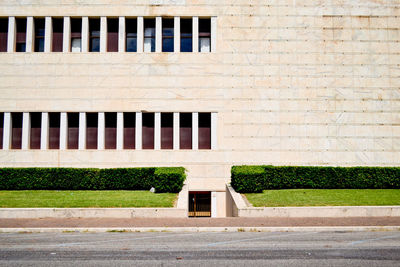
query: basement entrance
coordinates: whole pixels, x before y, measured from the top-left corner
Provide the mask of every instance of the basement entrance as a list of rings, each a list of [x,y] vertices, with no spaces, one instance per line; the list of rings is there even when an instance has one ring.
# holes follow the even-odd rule
[[[211,217],[211,192],[201,191],[193,191],[189,192],[189,217]]]

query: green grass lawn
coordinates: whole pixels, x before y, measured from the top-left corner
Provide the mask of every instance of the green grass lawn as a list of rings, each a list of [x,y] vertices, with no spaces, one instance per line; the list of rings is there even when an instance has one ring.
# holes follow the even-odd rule
[[[86,207],[172,207],[177,197],[177,193],[152,193],[148,191],[70,191],[42,190],[31,190],[27,191],[0,191],[0,207],[4,208],[51,207],[65,208]]]
[[[290,189],[286,190],[264,190],[263,193],[249,193],[245,194],[249,202],[256,207],[273,207],[296,206],[369,206],[400,205],[400,189]]]

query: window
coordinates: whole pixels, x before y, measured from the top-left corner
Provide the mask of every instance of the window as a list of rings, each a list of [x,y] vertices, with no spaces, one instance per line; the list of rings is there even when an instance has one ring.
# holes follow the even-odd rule
[[[96,18],[97,19],[89,19],[89,52],[99,52],[100,50],[100,19]]]
[[[11,148],[14,149],[21,149],[22,141],[22,113],[18,112],[19,113],[12,113],[11,115],[12,127]]]
[[[35,33],[34,31],[35,38],[34,51],[37,52],[44,52],[44,48],[45,26],[45,19],[43,18],[36,18],[34,19],[34,23]]]
[[[153,18],[151,19],[144,19],[144,52],[155,52],[155,19]]]
[[[79,137],[79,113],[69,113],[67,114],[68,128],[68,149],[78,149],[79,141],[78,143]]]
[[[8,18],[1,18],[0,21],[0,52],[7,52],[8,31]]]
[[[180,149],[192,149],[192,113],[180,113]]]
[[[26,36],[27,22],[26,18],[17,18],[16,21],[16,52],[25,52],[26,50]]]
[[[49,149],[59,149],[60,139],[60,113],[52,112],[53,113],[49,113]]]
[[[211,149],[211,114],[209,113],[199,113],[199,122],[198,145],[199,149]]]
[[[168,19],[170,18],[166,19],[162,19],[162,52],[173,52],[174,50],[174,19]]]
[[[110,52],[118,52],[118,36],[119,20],[116,18],[108,18],[107,21],[107,51]]]
[[[63,50],[63,19],[61,18],[52,18],[52,28],[53,32],[52,39],[52,52],[62,52]]]
[[[173,113],[161,113],[161,149],[173,149]]]
[[[137,52],[137,19],[126,19],[126,52]]]
[[[199,19],[199,52],[210,52],[211,50],[211,19],[209,18],[207,19]]]
[[[116,130],[117,124],[117,113],[105,113],[105,149],[116,149],[116,134],[117,128]]]
[[[81,39],[82,23],[82,19],[80,18],[72,18],[71,21],[71,51],[74,52],[81,52]]]
[[[3,137],[4,121],[4,113],[0,113],[0,149],[3,149]]]
[[[154,113],[143,113],[142,118],[142,148],[145,149],[154,149]]]
[[[180,41],[181,45],[181,52],[192,52],[192,19],[181,19],[180,22],[180,30],[181,36]]]
[[[41,113],[37,112],[33,112],[35,113],[30,113],[30,149],[40,149],[41,135]]]
[[[135,149],[135,133],[136,117],[136,113],[123,113],[124,119],[124,145],[123,144],[124,149]]]
[[[86,149],[97,149],[98,133],[98,113],[86,113]]]

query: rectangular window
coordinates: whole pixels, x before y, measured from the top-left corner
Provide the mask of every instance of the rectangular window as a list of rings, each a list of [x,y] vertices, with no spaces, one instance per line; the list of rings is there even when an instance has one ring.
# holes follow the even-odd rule
[[[34,21],[34,32],[35,38],[34,51],[37,52],[44,52],[44,48],[45,26],[45,19],[43,18],[35,18]]]
[[[8,33],[8,18],[1,18],[0,21],[0,52],[7,52]]]
[[[97,149],[98,133],[98,113],[86,113],[86,149]]]
[[[26,18],[17,18],[16,21],[16,52],[25,52],[26,50],[26,38],[27,22]]]
[[[153,18],[151,19],[144,19],[144,52],[155,52],[155,19]]]
[[[41,113],[37,112],[33,112],[35,113],[30,113],[30,149],[40,149],[41,135]]]
[[[118,52],[118,37],[119,19],[117,18],[107,18],[107,51],[110,52]]]
[[[78,149],[79,141],[79,113],[69,113],[67,114],[68,128],[68,149]]]
[[[192,113],[180,113],[180,149],[192,149]]]
[[[181,52],[192,52],[192,20],[191,18],[189,19],[181,19],[180,22],[180,30],[181,36],[180,40],[181,46]]]
[[[51,112],[53,113],[49,113],[49,149],[59,149],[60,139],[60,113],[56,112]]]
[[[143,113],[142,116],[142,148],[145,149],[154,149],[154,113]]]
[[[211,52],[211,19],[209,18],[205,19],[199,19],[199,52]]]
[[[12,113],[11,115],[12,127],[11,148],[14,149],[21,149],[22,141],[22,113],[20,112],[16,113]]]
[[[198,145],[199,149],[211,149],[211,113],[199,113],[199,122]]]
[[[100,50],[100,19],[98,18],[89,19],[89,52],[99,52]]]
[[[124,149],[135,149],[135,135],[136,117],[136,113],[125,113],[123,114],[124,118]]]
[[[116,149],[116,141],[117,123],[117,113],[105,113],[105,149]]]
[[[71,51],[74,52],[81,52],[81,39],[82,23],[82,19],[80,18],[72,18],[71,21]]]
[[[174,19],[167,18],[169,19],[162,19],[162,52],[173,52],[174,50]]]
[[[4,113],[0,113],[0,149],[3,149],[3,138],[4,122]]]
[[[161,149],[173,149],[173,113],[161,113]]]
[[[134,18],[130,19],[126,19],[126,52],[137,52],[137,20],[136,18],[132,19]]]
[[[63,18],[52,18],[52,28],[53,32],[52,37],[52,52],[62,52],[63,50]]]

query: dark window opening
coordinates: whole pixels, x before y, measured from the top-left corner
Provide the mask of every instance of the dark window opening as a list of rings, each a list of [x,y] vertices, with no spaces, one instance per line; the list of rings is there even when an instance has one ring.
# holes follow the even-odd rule
[[[135,135],[136,117],[136,113],[124,113],[124,149],[135,149]]]
[[[8,18],[1,18],[0,21],[0,52],[7,52],[8,33]]]
[[[174,50],[174,19],[162,19],[162,52],[173,52]]]
[[[4,122],[4,113],[0,113],[0,149],[3,149],[3,138]]]
[[[137,52],[137,19],[126,19],[126,52]]]
[[[89,19],[89,52],[99,52],[100,50],[100,19],[98,18],[94,19]]]
[[[37,52],[44,52],[44,47],[45,39],[44,41],[45,35],[45,19],[43,18],[35,18],[34,21],[35,38],[34,51]]]
[[[30,113],[30,149],[40,149],[41,135],[41,113],[37,112],[33,112],[35,113]]]
[[[198,145],[199,149],[211,149],[211,114],[209,113],[199,113],[199,126]]]
[[[181,52],[192,52],[192,27],[192,19],[181,19],[180,22],[180,32],[181,34],[180,43],[181,49],[180,47]]]
[[[192,149],[192,113],[180,113],[180,149]]]
[[[11,148],[14,149],[21,149],[22,141],[22,113],[13,113],[11,114],[12,128]]]
[[[144,52],[155,52],[155,19],[153,18],[151,19],[144,19]]]
[[[117,18],[107,18],[107,51],[110,52],[118,52],[118,37],[119,19]]]
[[[154,113],[143,113],[142,120],[142,148],[145,149],[154,149]]]
[[[161,149],[173,149],[173,113],[162,113],[161,116]]]
[[[116,143],[117,125],[117,113],[105,113],[105,149],[116,149]]]
[[[26,38],[27,22],[26,18],[17,18],[16,21],[16,52],[25,52],[26,50]]]
[[[211,192],[189,192],[189,217],[211,217]]]
[[[199,52],[210,52],[211,50],[211,19],[209,18],[205,19],[199,19]]]
[[[86,113],[86,149],[97,149],[98,135],[98,113]]]
[[[72,18],[70,24],[71,22],[71,51],[74,52],[81,52],[81,39],[82,23],[82,19],[80,18]]]
[[[78,149],[79,141],[79,113],[68,113],[67,122],[68,120],[68,149]]]
[[[53,32],[52,41],[52,52],[62,52],[63,50],[63,18],[52,18],[52,28]]]
[[[52,112],[53,113],[49,113],[49,149],[59,149],[60,139],[60,113],[56,113]]]

